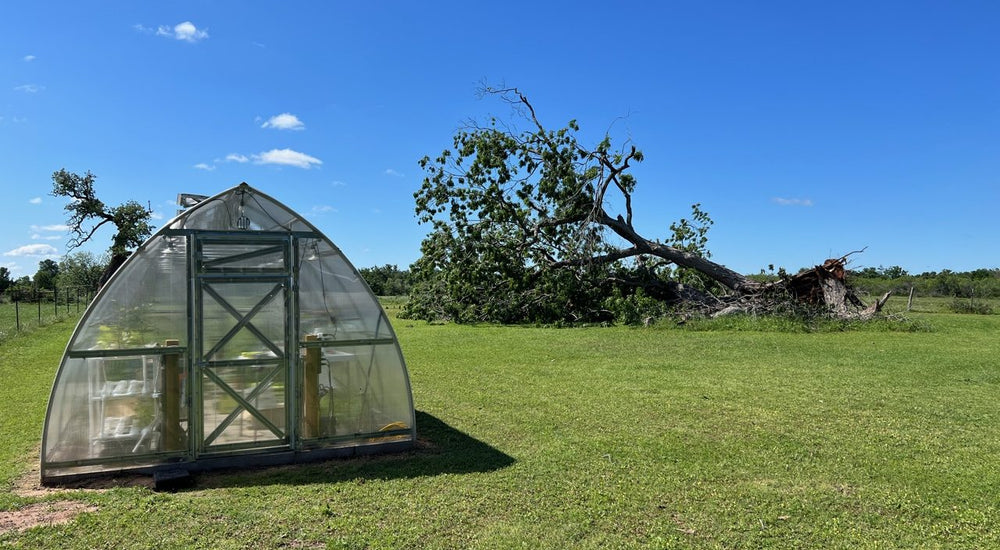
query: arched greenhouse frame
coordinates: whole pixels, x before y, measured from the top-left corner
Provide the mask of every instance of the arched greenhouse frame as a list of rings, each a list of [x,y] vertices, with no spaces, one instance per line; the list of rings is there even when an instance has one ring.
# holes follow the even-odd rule
[[[409,448],[416,438],[414,410],[408,375],[398,341],[378,300],[341,251],[309,222],[279,202],[244,183],[212,197],[199,197],[138,249],[99,292],[82,317],[67,346],[52,389],[43,432],[41,474],[43,482],[123,470],[193,472],[211,468],[295,462]]]

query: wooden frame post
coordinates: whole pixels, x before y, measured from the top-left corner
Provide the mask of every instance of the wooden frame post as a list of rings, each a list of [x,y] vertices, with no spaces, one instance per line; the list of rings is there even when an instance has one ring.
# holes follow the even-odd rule
[[[163,356],[164,365],[163,400],[164,423],[163,430],[163,450],[176,450],[183,447],[183,433],[180,424],[180,411],[181,405],[180,400],[182,392],[180,360],[180,353],[170,353]],[[179,340],[169,339],[164,342],[166,347],[172,347],[179,346]]]
[[[302,435],[306,438],[312,438],[320,436],[319,378],[321,365],[322,347],[306,347],[305,354],[303,381],[303,406],[304,410]],[[305,336],[305,341],[310,342],[317,341],[319,336],[310,334]]]

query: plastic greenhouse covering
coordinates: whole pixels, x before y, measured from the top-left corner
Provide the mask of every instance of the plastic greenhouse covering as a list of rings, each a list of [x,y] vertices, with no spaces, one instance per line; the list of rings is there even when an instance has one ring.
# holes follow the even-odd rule
[[[254,457],[267,457],[269,464],[408,447],[415,439],[414,411],[407,372],[395,335],[382,308],[362,278],[334,244],[295,212],[244,183],[184,210],[143,244],[104,286],[81,319],[67,347],[52,390],[44,430],[41,458],[42,480],[129,469],[155,471],[166,466],[191,470],[254,463]]]

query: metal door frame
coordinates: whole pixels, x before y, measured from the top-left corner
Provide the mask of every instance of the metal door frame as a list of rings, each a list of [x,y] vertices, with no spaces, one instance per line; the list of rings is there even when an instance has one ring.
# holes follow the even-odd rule
[[[188,354],[192,396],[189,406],[192,457],[269,448],[292,448],[297,440],[298,418],[297,412],[298,358],[296,310],[298,297],[296,281],[297,239],[288,233],[194,231],[189,236],[190,303],[189,336],[192,352]],[[212,355],[243,328],[247,329],[275,354],[276,358],[209,360]],[[238,311],[209,285],[215,283],[274,283],[272,287],[246,315]],[[280,429],[250,404],[283,369],[285,377],[284,400],[285,429]],[[268,363],[275,364],[249,395],[243,396],[219,378],[212,369],[216,367],[260,365]],[[238,404],[211,433],[206,435],[203,387],[203,377],[207,377]],[[219,444],[214,441],[245,410],[276,436],[264,441]],[[206,293],[234,318],[234,325],[211,349],[205,350],[203,317]],[[284,329],[283,342],[274,342],[254,327],[252,320],[262,307],[277,299],[282,300],[284,312]],[[259,249],[222,258],[204,259],[204,245],[264,245]],[[225,264],[275,253],[281,253],[283,267],[246,268],[224,267]]]

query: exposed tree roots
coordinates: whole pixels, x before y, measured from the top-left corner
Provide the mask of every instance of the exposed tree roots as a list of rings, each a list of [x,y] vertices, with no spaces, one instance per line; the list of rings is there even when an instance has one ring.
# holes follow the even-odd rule
[[[715,302],[701,304],[703,312],[711,316],[719,316],[738,313],[746,313],[756,315],[768,315],[794,313],[806,313],[812,316],[828,316],[833,318],[867,320],[877,315],[888,300],[890,293],[884,295],[873,303],[866,305],[846,283],[846,257],[825,260],[823,264],[781,280],[752,287],[722,298]]]

